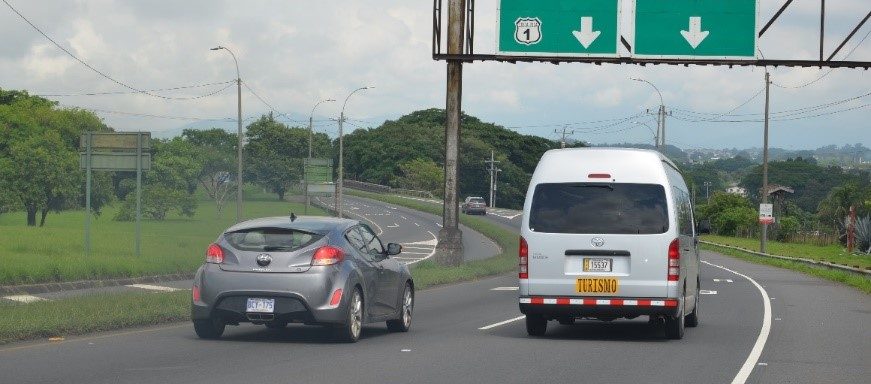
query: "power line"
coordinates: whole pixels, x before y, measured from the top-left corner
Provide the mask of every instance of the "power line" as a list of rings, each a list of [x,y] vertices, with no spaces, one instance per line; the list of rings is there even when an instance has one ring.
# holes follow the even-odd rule
[[[222,92],[230,87],[235,81],[234,79],[233,81],[219,82],[167,88],[150,89],[146,92],[155,92],[170,91],[186,89],[206,87],[210,86],[230,84],[230,85],[219,90],[219,91],[200,96],[190,97],[189,99],[201,98],[211,96]],[[131,94],[138,94],[138,91],[109,91],[107,92],[68,93],[34,93],[35,96],[46,97],[65,97],[88,96],[116,95]]]
[[[139,89],[125,83],[97,69],[75,55],[65,48],[44,32],[15,8],[6,0],[0,0],[17,15],[35,30],[62,51],[81,64],[92,71],[116,84],[135,92],[167,100],[188,100],[192,98],[180,98],[164,96],[152,93],[146,90]]]
[[[799,108],[785,110],[771,113],[774,117],[773,120],[795,120],[793,119],[786,119],[786,117],[794,116],[827,108],[837,105],[860,99],[871,95],[871,91],[860,95],[827,103]],[[693,122],[756,122],[763,121],[758,119],[732,120],[718,120],[714,118],[710,118],[700,119],[693,116],[677,116],[678,120]],[[763,115],[759,113],[753,113],[751,114],[713,114],[715,115],[735,117],[756,116]],[[696,112],[688,110],[678,109],[677,111],[686,113],[690,115],[711,115],[711,113]],[[851,110],[856,108],[843,110]],[[807,117],[815,117],[816,115]]]

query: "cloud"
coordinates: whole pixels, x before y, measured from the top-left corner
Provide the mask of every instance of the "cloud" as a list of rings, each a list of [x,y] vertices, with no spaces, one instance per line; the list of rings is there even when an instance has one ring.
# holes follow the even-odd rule
[[[243,81],[278,110],[291,115],[294,120],[306,120],[314,103],[327,97],[341,100],[318,107],[320,121],[339,114],[345,96],[356,87],[374,84],[377,88],[354,96],[345,112],[353,118],[374,124],[421,108],[444,107],[445,63],[431,60],[432,2],[395,0],[338,0],[186,1],[48,0],[37,2],[15,0],[11,3],[59,42],[97,68],[133,86],[145,89],[228,81],[237,75],[229,54],[207,50],[221,44],[236,52]],[[648,85],[628,80],[639,76],[658,85],[668,108],[710,113],[725,112],[746,101],[762,88],[762,68],[747,68],[562,64],[476,63],[464,65],[464,111],[528,134],[550,136],[555,126],[573,122],[575,127],[587,127],[576,138],[595,142],[650,141],[645,127],[626,123],[603,129],[593,121],[625,118],[659,106],[659,97]],[[0,84],[7,88],[56,93],[124,90],[67,57],[4,7],[0,5],[0,32],[5,38],[0,50]],[[236,109],[235,86],[215,96],[191,101],[168,101],[140,95],[59,98],[66,105],[162,115],[213,118],[235,117]],[[772,145],[811,147],[831,143],[848,143],[867,136],[869,109],[861,109],[821,119],[773,122]],[[796,2],[759,42],[766,57],[817,57],[818,28],[814,2]],[[772,110],[781,110],[824,103],[860,94],[871,87],[866,70],[837,69],[812,86],[797,89],[773,87]],[[691,146],[759,146],[758,124],[718,124],[681,121],[676,114],[668,120],[668,139]],[[827,53],[834,48],[866,9],[865,0],[827,2]],[[494,52],[497,0],[477,0],[475,52]],[[163,131],[177,128],[188,121],[100,114],[116,129]],[[822,75],[826,70],[774,68],[771,76],[779,86],[801,85]],[[255,116],[269,109],[243,87],[243,115]],[[223,85],[166,92],[175,96],[192,96],[221,90]],[[855,60],[871,60],[871,43],[866,42],[849,57]],[[767,21],[780,4],[764,1],[759,20]],[[735,113],[760,113],[762,98],[758,97]],[[866,25],[841,52],[846,55],[871,27]],[[325,122],[322,129],[335,129]]]

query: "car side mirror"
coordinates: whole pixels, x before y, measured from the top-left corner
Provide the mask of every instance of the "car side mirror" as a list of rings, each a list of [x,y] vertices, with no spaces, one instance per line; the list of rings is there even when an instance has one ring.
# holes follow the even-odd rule
[[[390,256],[394,256],[400,254],[402,251],[402,247],[400,244],[394,243],[389,243],[387,246],[387,255]]]

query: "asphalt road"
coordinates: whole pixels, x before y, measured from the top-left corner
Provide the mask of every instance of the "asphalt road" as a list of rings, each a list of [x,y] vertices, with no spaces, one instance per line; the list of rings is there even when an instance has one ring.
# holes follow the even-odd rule
[[[871,299],[855,289],[785,270],[753,264],[706,252],[701,272],[704,294],[700,300],[700,327],[687,329],[684,340],[666,340],[662,329],[647,324],[643,318],[610,322],[584,321],[568,327],[551,322],[545,338],[528,338],[518,309],[515,274],[418,292],[411,332],[393,335],[382,323],[366,326],[361,341],[354,345],[334,343],[323,328],[294,325],[279,331],[248,325],[230,327],[222,340],[213,341],[198,340],[189,323],[70,339],[64,342],[19,344],[0,348],[0,376],[16,383],[228,383],[251,382],[322,383],[343,382],[366,383],[568,383],[591,382],[626,383],[730,383],[737,376],[749,383],[864,383],[871,374],[868,358],[871,353]]]

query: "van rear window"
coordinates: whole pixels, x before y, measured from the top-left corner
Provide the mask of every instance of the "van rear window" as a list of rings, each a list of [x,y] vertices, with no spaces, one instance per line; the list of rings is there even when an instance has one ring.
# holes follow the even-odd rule
[[[550,233],[594,234],[664,234],[669,228],[668,211],[664,186],[652,184],[604,183],[549,183],[537,185],[534,193],[529,220],[530,229],[535,232]]]
[[[271,251],[286,252],[298,250],[311,244],[322,238],[322,235],[292,229],[280,228],[265,228],[253,228],[227,233],[223,236],[236,249],[248,251]]]

